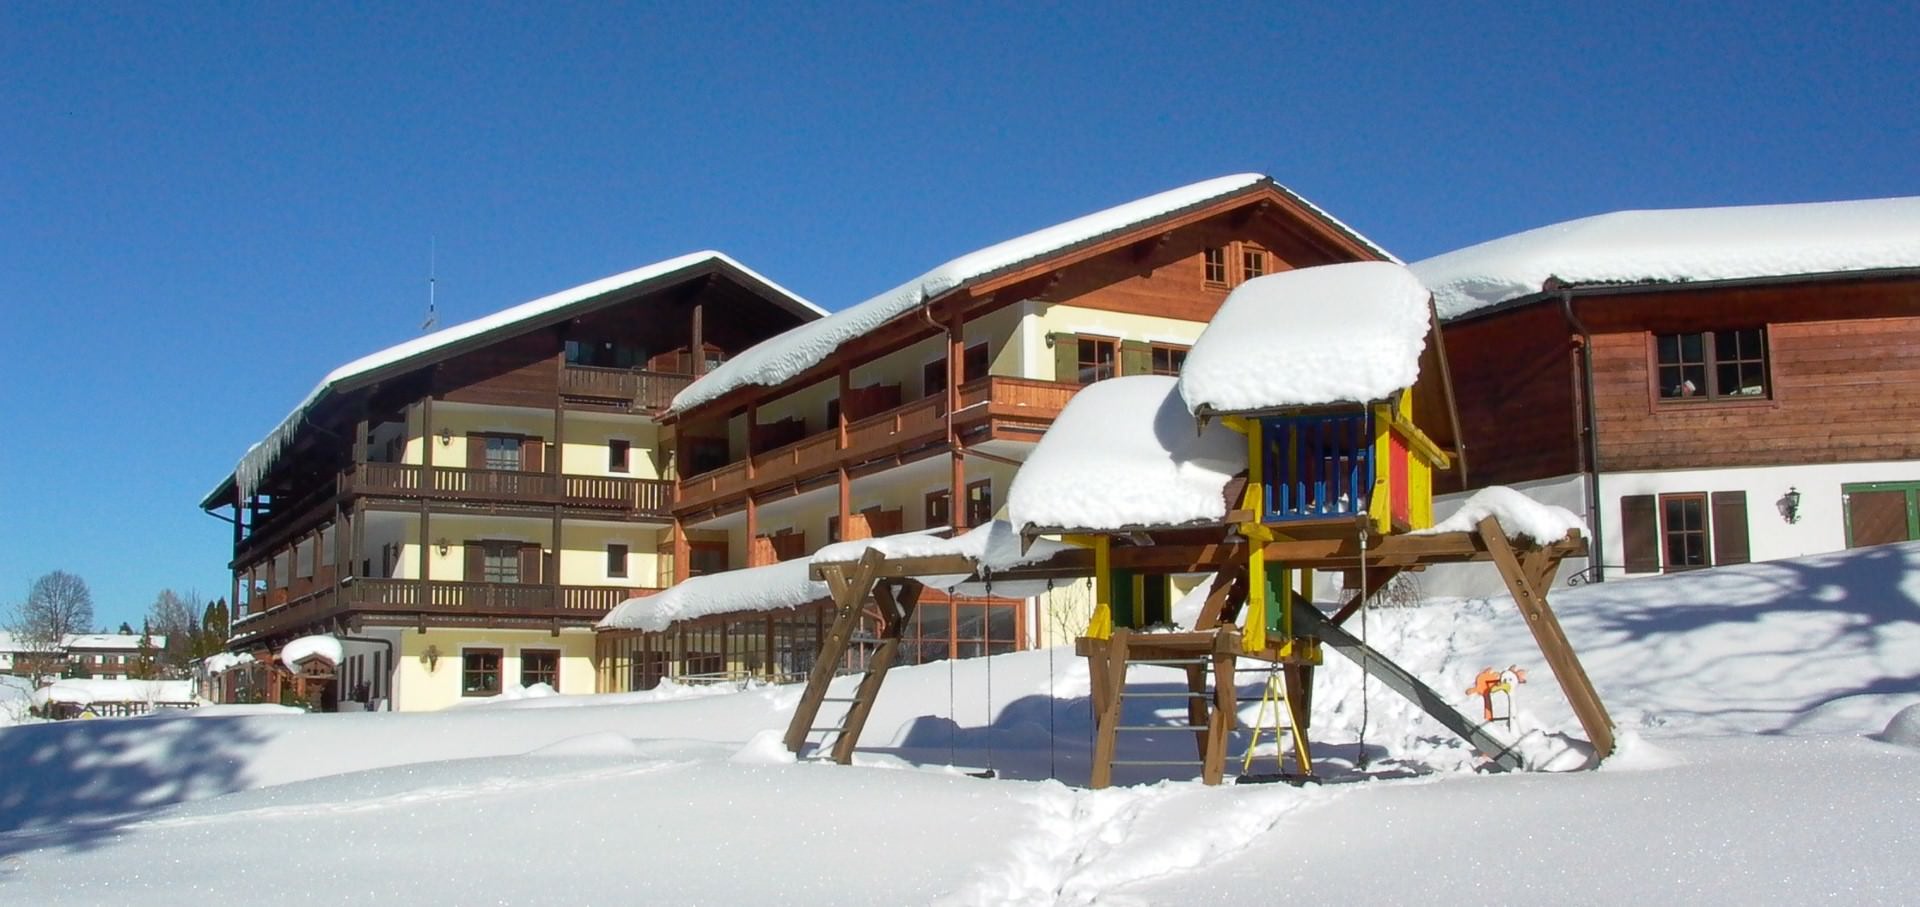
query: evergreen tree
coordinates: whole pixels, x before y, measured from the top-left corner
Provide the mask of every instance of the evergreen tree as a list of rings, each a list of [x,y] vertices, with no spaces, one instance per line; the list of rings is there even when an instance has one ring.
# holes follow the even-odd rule
[[[119,635],[135,635],[128,622],[121,622],[117,631]]]
[[[135,660],[129,671],[129,675],[134,679],[149,680],[155,678],[156,659],[157,651],[152,639],[150,622],[144,620]]]

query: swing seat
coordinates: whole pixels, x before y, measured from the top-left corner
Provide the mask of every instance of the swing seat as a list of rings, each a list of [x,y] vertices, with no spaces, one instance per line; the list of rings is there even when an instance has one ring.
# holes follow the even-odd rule
[[[1321,779],[1316,776],[1287,772],[1241,774],[1235,777],[1234,784],[1261,784],[1282,783],[1297,787],[1321,784]]]

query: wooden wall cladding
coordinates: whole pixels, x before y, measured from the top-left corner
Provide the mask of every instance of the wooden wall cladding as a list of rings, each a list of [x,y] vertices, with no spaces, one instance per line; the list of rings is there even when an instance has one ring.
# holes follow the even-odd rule
[[[558,357],[563,345],[553,330],[537,330],[451,358],[442,364],[435,383],[442,399],[457,402],[551,408],[556,398],[559,374]]]
[[[1580,469],[1577,353],[1571,332],[1557,307],[1538,304],[1488,318],[1447,325],[1443,328],[1472,486],[1505,484],[1572,473]],[[1454,491],[1443,476],[1440,491]]]

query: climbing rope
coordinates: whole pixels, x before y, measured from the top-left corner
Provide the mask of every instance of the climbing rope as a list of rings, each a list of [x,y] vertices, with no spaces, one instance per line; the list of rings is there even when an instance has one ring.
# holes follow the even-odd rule
[[[982,637],[984,650],[986,657],[986,769],[990,775],[994,773],[995,767],[993,740],[994,721],[993,704],[992,617],[992,579],[990,570],[983,570],[984,592]]]
[[[1048,693],[1049,721],[1049,780],[1057,779],[1056,767],[1057,757],[1057,714],[1055,692],[1055,659],[1056,640],[1049,638],[1047,642],[1049,676]],[[1042,607],[1051,608],[1054,589],[1054,580],[1050,577],[1046,580],[1045,603]]]

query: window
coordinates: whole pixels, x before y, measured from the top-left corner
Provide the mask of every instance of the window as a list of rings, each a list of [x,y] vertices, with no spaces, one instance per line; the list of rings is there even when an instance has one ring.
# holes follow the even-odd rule
[[[1151,354],[1152,358],[1151,371],[1154,375],[1179,376],[1188,352],[1187,348],[1169,345],[1153,344]]]
[[[989,364],[989,346],[985,342],[966,349],[963,354],[962,361],[963,381],[970,382],[986,376]]]
[[[630,471],[630,459],[631,445],[629,441],[621,439],[609,439],[608,444],[608,468],[610,472],[621,473],[626,473]]]
[[[946,388],[946,363],[944,359],[926,363],[923,367],[923,397],[929,397],[943,392]]]
[[[827,401],[826,408],[826,430],[837,430],[841,416],[841,403],[839,397]]]
[[[1224,285],[1227,281],[1227,256],[1225,247],[1212,247],[1204,249],[1204,261],[1205,279],[1207,283]]]
[[[1242,260],[1242,280],[1249,280],[1266,274],[1266,253],[1262,250],[1251,248],[1243,248],[1241,256]]]
[[[571,365],[616,368],[635,368],[644,364],[648,358],[645,349],[615,341],[569,340],[565,344],[566,362]]]
[[[950,506],[950,492],[945,490],[926,493],[924,505],[924,521],[923,528],[936,528],[951,525]]]
[[[628,578],[629,547],[624,544],[608,544],[606,548],[607,566],[607,575],[611,578]]]
[[[482,550],[481,561],[481,581],[492,583],[521,583],[520,566],[520,545],[516,542],[495,542],[489,541],[479,543]]]
[[[537,683],[543,683],[558,690],[558,682],[559,652],[552,650],[524,650],[520,651],[520,683],[522,687],[530,687]]]
[[[1762,398],[1768,394],[1765,354],[1765,333],[1763,328],[1656,335],[1658,397],[1665,399]]]
[[[501,693],[501,671],[502,649],[467,649],[462,652],[462,696],[491,696]]]
[[[522,441],[519,437],[503,436],[486,436],[485,441],[485,468],[489,470],[506,470],[517,471],[521,468]]]
[[[841,537],[840,520],[838,515],[831,515],[827,517],[827,540],[828,544],[836,543],[842,540]]]
[[[689,542],[689,576],[699,576],[722,572],[728,570],[728,552],[725,542]]]
[[[1115,343],[1111,340],[1084,337],[1077,340],[1078,350],[1077,381],[1081,384],[1088,384],[1115,376]]]
[[[730,462],[728,440],[719,438],[689,438],[686,442],[688,449],[688,474],[695,475],[725,467]]]
[[[1665,569],[1671,571],[1699,568],[1709,566],[1709,531],[1707,521],[1707,500],[1703,493],[1660,495],[1661,517],[1661,532]]]
[[[984,525],[992,520],[994,510],[990,479],[968,484],[967,489],[966,513],[968,526],[977,526]]]

